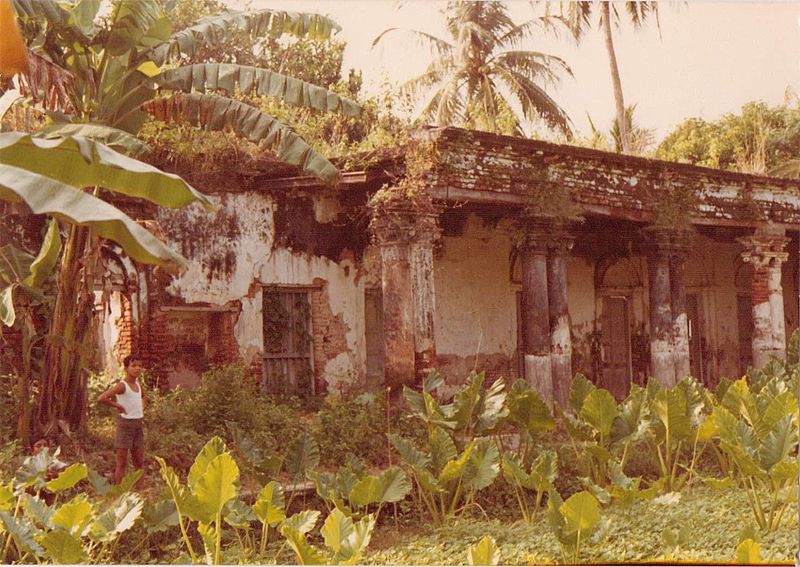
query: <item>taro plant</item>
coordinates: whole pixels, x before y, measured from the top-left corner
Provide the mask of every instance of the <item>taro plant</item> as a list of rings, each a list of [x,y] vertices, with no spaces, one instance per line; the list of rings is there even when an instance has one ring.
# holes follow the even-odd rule
[[[542,496],[548,491],[554,488],[554,481],[558,474],[557,453],[548,450],[539,453],[527,472],[517,455],[511,452],[504,453],[501,466],[504,478],[513,488],[524,520],[530,523],[534,522],[541,504]],[[532,506],[530,502],[529,491],[533,492],[534,496]]]
[[[618,405],[609,391],[598,388],[581,374],[577,374],[572,381],[569,396],[569,408],[575,415],[565,411],[556,405],[556,410],[568,434],[577,459],[582,465],[589,482],[603,486],[608,480],[608,464],[614,457],[614,452],[621,452],[620,466],[624,468],[630,446],[642,438],[647,428],[646,417],[645,391],[633,384],[627,398]]]
[[[471,374],[462,388],[455,394],[451,403],[442,406],[431,394],[444,382],[441,376],[434,370],[424,382],[421,393],[404,387],[404,395],[413,415],[424,423],[428,432],[426,446],[421,450],[410,441],[395,434],[387,435],[402,459],[402,465],[413,479],[417,489],[414,493],[417,505],[427,510],[435,524],[442,524],[445,520],[473,504],[477,492],[492,484],[499,473],[500,462],[497,444],[488,435],[497,431],[508,412],[505,403],[506,394],[503,390],[503,383],[500,378],[487,389],[483,388],[485,373]]]
[[[549,526],[559,542],[564,562],[578,564],[580,555],[581,547],[588,540],[596,542],[604,536],[605,530],[599,528],[608,526],[601,521],[600,505],[594,496],[585,490],[574,494],[564,501],[556,490],[552,489],[548,494],[548,511],[547,515]]]
[[[789,502],[797,500],[798,465],[797,460],[798,425],[798,403],[794,393],[787,388],[787,383],[778,375],[771,380],[764,382],[758,394],[751,391],[745,378],[736,381],[727,389],[720,405],[714,408],[713,415],[721,449],[729,456],[737,483],[747,491],[749,503],[756,523],[761,530],[773,531],[777,529]]]
[[[522,465],[530,465],[534,441],[538,436],[555,428],[555,422],[549,408],[527,381],[519,379],[513,383],[506,397],[506,403],[508,410],[504,422],[511,425],[516,431],[517,435],[516,447],[511,449],[515,451],[517,457]],[[504,450],[504,437],[500,434],[498,438]]]
[[[288,544],[295,553],[300,564],[307,565],[319,565],[323,564],[350,565],[357,564],[367,547],[376,522],[375,516],[371,514],[365,516],[356,522],[338,508],[334,508],[327,517],[320,532],[325,545],[330,551],[326,553],[308,543],[306,535],[313,527],[314,523],[307,523],[299,527],[288,521],[284,522],[280,529]]]
[[[365,517],[370,508],[374,509],[376,521],[384,504],[402,501],[411,490],[411,484],[405,472],[398,467],[392,467],[377,474],[369,474],[363,464],[350,452],[347,464],[338,469],[336,473],[309,471],[306,476],[314,482],[318,494],[325,502],[330,513],[335,509],[352,517]]]
[[[60,504],[61,497],[68,494],[80,482],[93,474],[85,464],[77,463],[63,469],[55,476],[54,471],[63,465],[58,459],[58,449],[51,455],[47,449],[26,459],[11,482],[0,486],[0,526],[2,530],[2,563],[29,563],[46,561],[57,563],[108,562],[113,558],[122,534],[130,529],[142,514],[143,498],[128,491],[139,477],[131,474],[118,486],[93,499],[84,493],[80,493]]]
[[[469,547],[467,554],[467,560],[469,565],[474,566],[481,566],[498,565],[500,561],[500,555],[495,540],[490,536],[484,536],[479,542]]]

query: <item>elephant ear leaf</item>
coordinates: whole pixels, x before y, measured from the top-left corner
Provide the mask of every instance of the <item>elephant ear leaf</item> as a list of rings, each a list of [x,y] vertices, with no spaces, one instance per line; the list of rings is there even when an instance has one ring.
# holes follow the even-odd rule
[[[499,454],[497,446],[494,442],[487,439],[483,439],[477,443],[471,454],[468,463],[464,485],[467,489],[480,490],[487,487],[492,484],[499,473],[500,469]]]
[[[327,563],[326,559],[315,549],[307,542],[304,534],[287,525],[280,527],[280,532],[284,537],[289,545],[295,553],[301,565],[322,565]]]
[[[223,440],[219,437],[215,436],[206,443],[196,457],[190,469],[187,481],[189,486],[193,491],[200,478],[204,475],[207,468],[214,459],[228,450]]]
[[[484,536],[478,543],[471,546],[468,550],[467,557],[469,565],[474,566],[489,566],[498,565],[500,558],[498,549],[495,540],[490,536]]]
[[[333,508],[335,509],[328,515],[320,532],[324,539],[325,545],[331,549],[338,555],[342,554],[342,551],[347,549],[347,541],[353,532],[353,522],[350,518],[337,508]]]
[[[139,494],[131,493],[127,493],[112,507],[99,516],[92,526],[91,531],[93,539],[104,542],[113,540],[120,534],[130,529],[142,514],[144,502]]]
[[[210,463],[194,487],[194,494],[199,504],[206,513],[212,515],[219,515],[226,503],[236,497],[239,477],[239,468],[229,453],[225,452],[215,457]]]
[[[593,383],[588,380],[582,373],[576,374],[571,383],[568,400],[569,405],[575,414],[578,414],[583,406],[584,400],[592,391],[597,390]]]
[[[742,565],[757,564],[762,563],[760,551],[760,545],[752,539],[748,538],[742,541],[737,547],[735,553],[735,562]]]
[[[315,510],[305,510],[295,514],[283,521],[280,528],[287,527],[301,534],[309,533],[314,527],[320,515],[320,512]]]
[[[156,533],[165,531],[174,526],[179,525],[179,520],[176,506],[174,501],[170,500],[163,500],[153,504],[146,502],[142,513],[142,517],[147,529],[148,534]]]
[[[54,530],[46,533],[40,540],[41,544],[45,551],[47,556],[56,564],[80,564],[85,562],[86,558],[86,554],[80,541],[77,537],[64,531]]]
[[[774,465],[783,460],[797,445],[798,437],[797,432],[797,428],[793,423],[793,416],[787,415],[776,423],[759,448],[759,459],[763,468],[767,470],[771,469]]]
[[[281,485],[274,481],[270,481],[261,490],[256,501],[253,505],[252,509],[259,521],[272,527],[276,526],[286,518],[284,509],[285,505],[285,498],[283,489]]]
[[[41,545],[37,542],[37,537],[41,532],[26,522],[22,522],[9,513],[4,511],[0,511],[0,523],[7,534],[11,536],[17,544],[21,550],[31,553],[38,557],[44,556],[44,550]]]
[[[302,432],[290,446],[285,458],[285,463],[287,471],[293,479],[303,478],[307,471],[314,469],[318,466],[320,457],[319,448],[313,437],[306,432]]]
[[[55,493],[63,491],[73,487],[79,482],[88,476],[88,467],[82,463],[77,463],[70,466],[59,474],[56,478],[49,481],[45,484],[45,488],[50,491]]]
[[[608,439],[615,419],[619,414],[616,402],[611,394],[607,390],[601,389],[594,389],[585,398],[579,413],[579,416],[604,438]]]
[[[596,498],[586,491],[582,491],[571,496],[567,499],[559,509],[563,516],[565,521],[567,531],[585,533],[590,532],[600,524],[600,508]]]

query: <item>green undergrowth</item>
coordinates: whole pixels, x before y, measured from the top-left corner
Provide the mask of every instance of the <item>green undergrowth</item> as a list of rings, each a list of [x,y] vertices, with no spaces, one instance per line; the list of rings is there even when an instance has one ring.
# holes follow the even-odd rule
[[[743,531],[751,522],[746,495],[738,490],[717,491],[702,486],[683,491],[677,500],[669,495],[662,500],[636,502],[629,506],[612,505],[603,510],[603,516],[610,520],[605,536],[582,549],[580,559],[581,563],[694,562],[734,562],[734,553]],[[442,528],[395,529],[390,519],[374,534],[371,550],[363,559],[364,564],[409,565],[465,565],[468,548],[487,535],[496,539],[501,564],[523,565],[530,564],[555,564],[561,562],[559,544],[543,516],[531,524],[511,519],[478,517],[473,516],[458,519]],[[797,507],[793,503],[787,511],[788,517],[777,531],[757,535],[763,562],[792,564],[798,548],[797,535]]]

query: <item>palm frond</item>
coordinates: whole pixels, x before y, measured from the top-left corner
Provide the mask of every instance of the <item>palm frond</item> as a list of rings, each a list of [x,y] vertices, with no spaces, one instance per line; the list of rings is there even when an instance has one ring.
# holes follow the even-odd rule
[[[184,66],[166,70],[154,78],[155,83],[162,89],[188,92],[192,90],[203,93],[209,90],[219,90],[233,95],[237,87],[243,94],[256,93],[261,96],[268,96],[278,98],[294,106],[326,112],[338,112],[350,117],[360,116],[362,109],[358,104],[329,90],[298,79],[257,67],[232,64],[205,63]]]
[[[169,97],[156,99],[145,104],[142,108],[161,121],[184,123],[210,130],[228,130],[271,150],[282,160],[297,166],[301,171],[318,177],[328,184],[334,184],[338,177],[338,171],[329,161],[310,146],[288,126],[263,111],[239,101],[215,95],[199,94],[176,94]]]
[[[572,70],[564,60],[556,56],[534,51],[505,51],[495,56],[491,63],[508,68],[526,75],[532,80],[538,77],[543,77],[546,81],[554,84],[558,82],[560,78],[556,71],[565,72],[568,76],[573,76]]]
[[[375,47],[382,39],[383,37],[392,32],[400,31],[412,34],[416,37],[420,44],[426,45],[428,47],[439,56],[447,55],[451,55],[456,47],[450,43],[431,34],[416,30],[405,28],[388,28],[380,33],[371,43],[371,47]]]
[[[591,20],[592,12],[595,2],[585,0],[580,1],[569,1],[561,3],[561,16],[567,27],[576,41],[580,40],[585,32],[591,27]]]
[[[509,89],[513,96],[519,100],[524,116],[528,119],[532,119],[539,115],[549,127],[559,130],[567,136],[571,135],[571,121],[566,113],[545,91],[526,76],[511,69],[503,67],[496,67],[495,72]]]

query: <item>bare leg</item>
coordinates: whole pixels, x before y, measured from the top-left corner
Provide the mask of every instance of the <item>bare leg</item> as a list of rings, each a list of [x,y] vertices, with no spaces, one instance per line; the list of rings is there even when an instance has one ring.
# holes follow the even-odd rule
[[[119,484],[125,475],[125,471],[127,463],[127,457],[128,449],[118,448],[116,450],[116,467],[114,477],[115,484]]]

